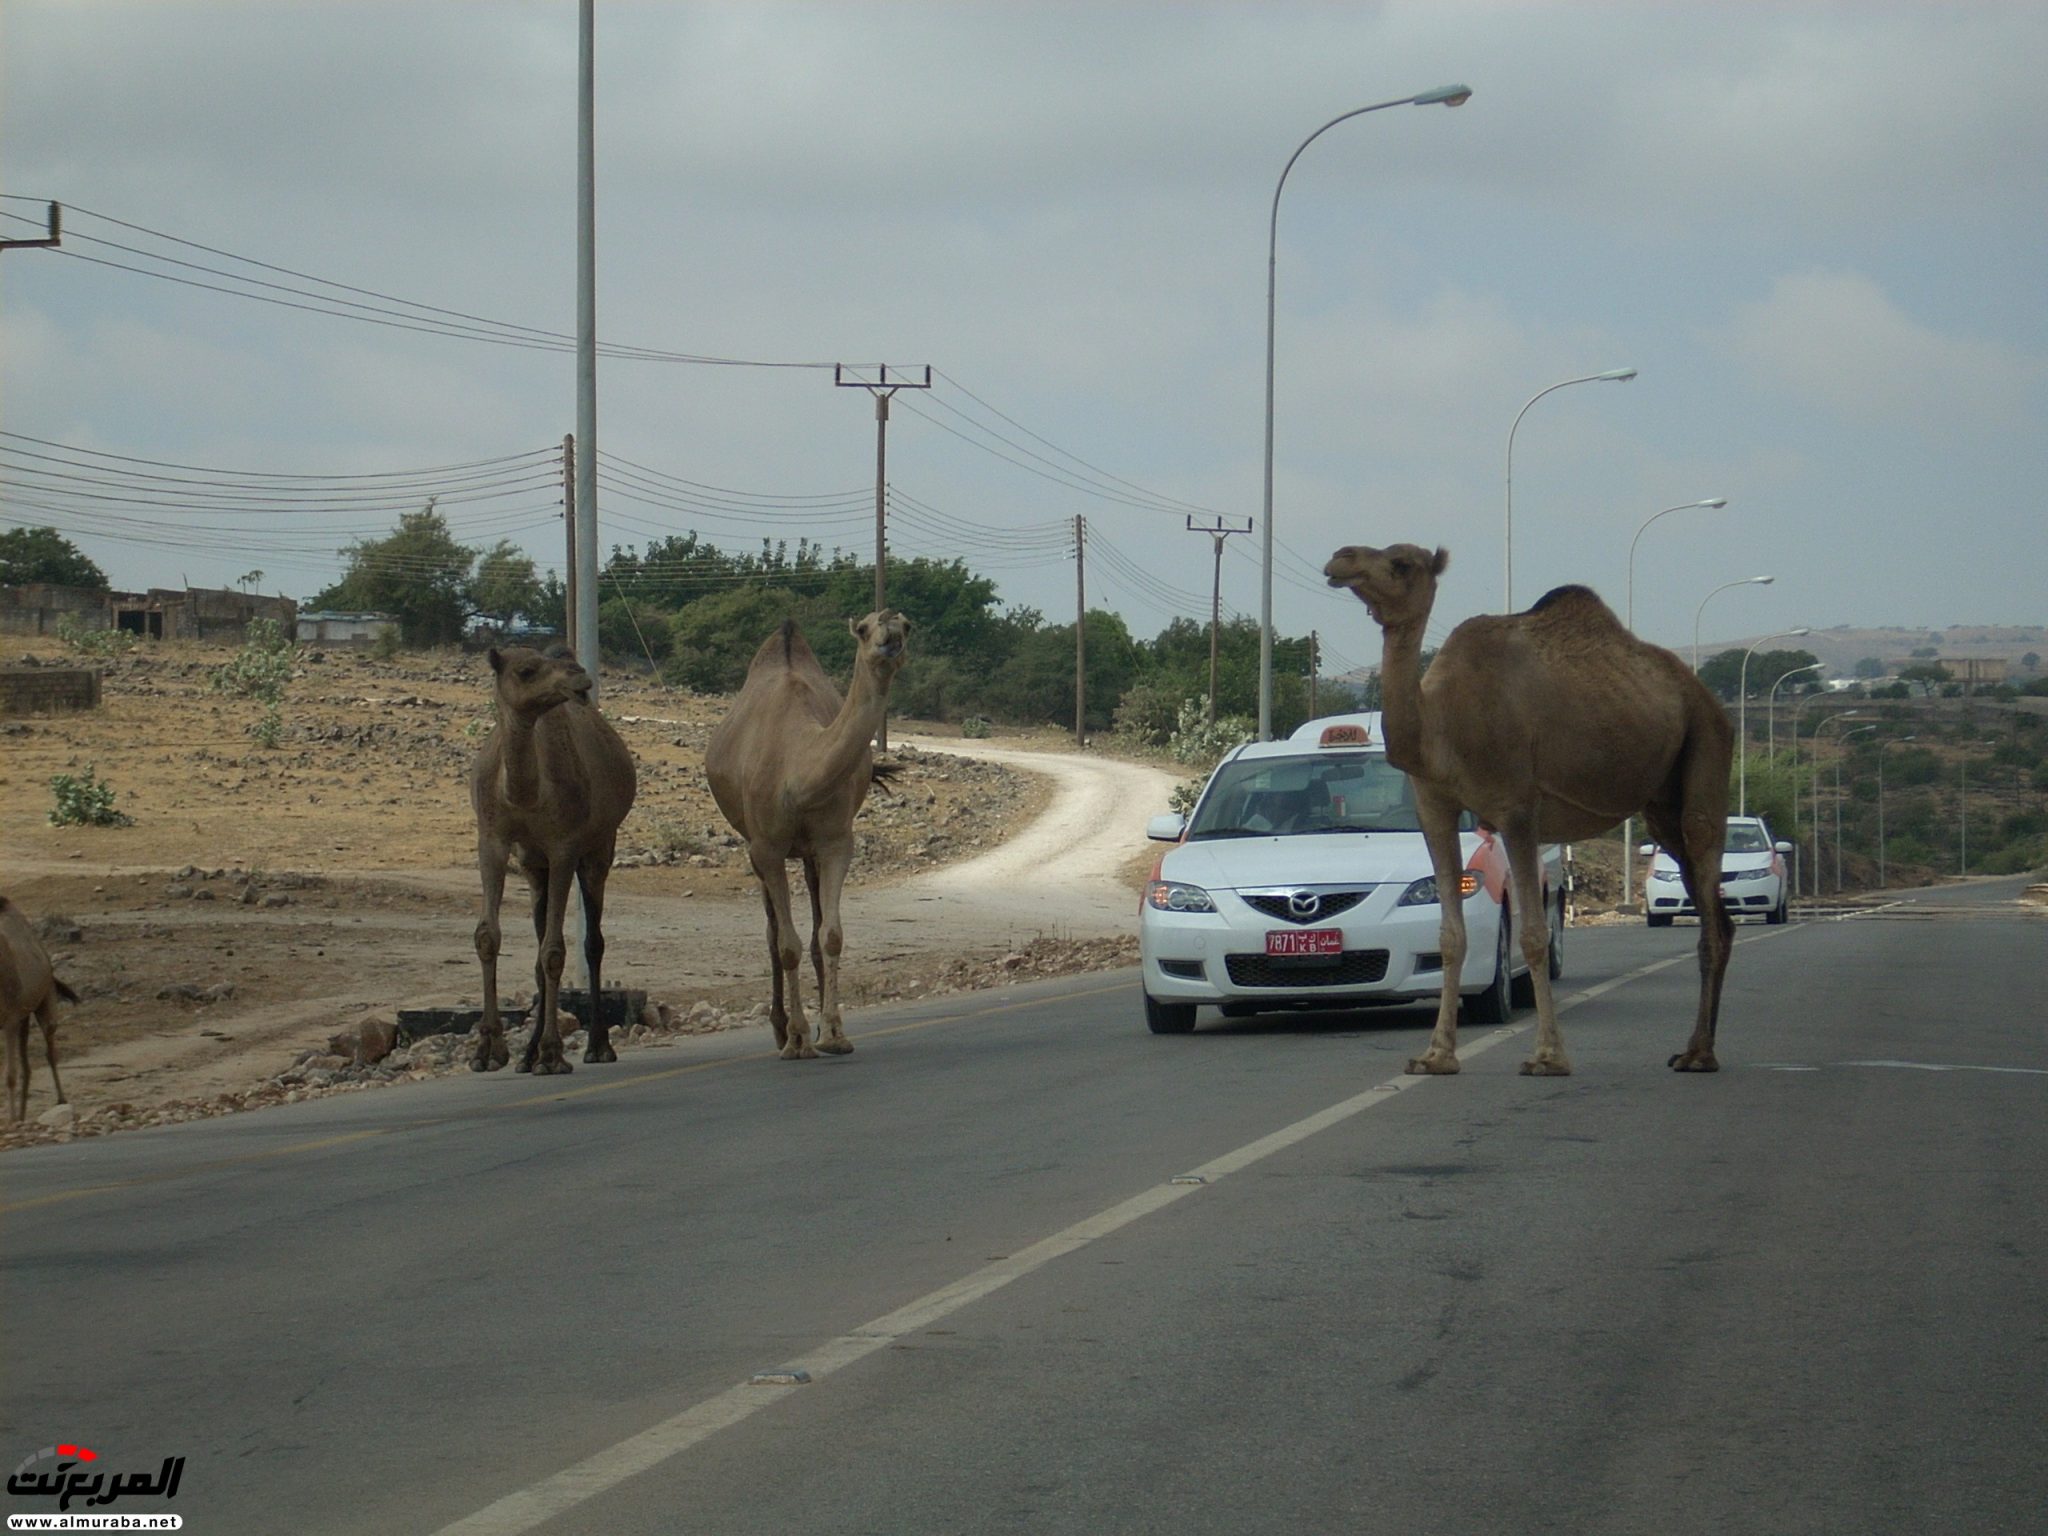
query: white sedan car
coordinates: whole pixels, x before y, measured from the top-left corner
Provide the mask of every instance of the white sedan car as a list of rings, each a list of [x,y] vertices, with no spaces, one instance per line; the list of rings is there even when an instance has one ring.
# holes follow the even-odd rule
[[[1720,872],[1723,900],[1731,918],[1761,914],[1768,924],[1784,924],[1788,916],[1786,855],[1792,851],[1792,843],[1774,840],[1765,821],[1759,817],[1729,816]],[[1645,910],[1648,927],[1669,926],[1677,916],[1698,916],[1687,896],[1676,862],[1670,854],[1646,842],[1638,851],[1654,855],[1645,879]]]
[[[1283,741],[1243,745],[1219,763],[1190,814],[1154,817],[1148,835],[1177,845],[1162,854],[1141,900],[1139,929],[1145,1015],[1155,1034],[1191,1031],[1199,1005],[1217,1006],[1227,1017],[1310,1007],[1350,1007],[1435,1000],[1442,989],[1438,893],[1407,776],[1387,762],[1378,712],[1314,719]],[[1534,994],[1518,946],[1509,946],[1508,867],[1501,839],[1466,815],[1460,825],[1468,948],[1461,986],[1464,1018],[1473,1023],[1502,1023]],[[1564,893],[1556,848],[1543,849],[1544,920],[1549,930],[1549,975],[1561,975]]]

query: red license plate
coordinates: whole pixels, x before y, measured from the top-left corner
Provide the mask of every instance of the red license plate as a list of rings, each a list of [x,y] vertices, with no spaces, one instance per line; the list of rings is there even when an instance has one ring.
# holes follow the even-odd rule
[[[1286,930],[1269,930],[1266,936],[1266,954],[1270,957],[1313,956],[1337,956],[1343,952],[1343,937],[1340,929],[1290,929]]]

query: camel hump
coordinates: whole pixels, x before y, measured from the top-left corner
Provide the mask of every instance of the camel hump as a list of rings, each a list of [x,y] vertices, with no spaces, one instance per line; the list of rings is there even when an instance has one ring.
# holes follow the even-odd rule
[[[1541,612],[1554,606],[1588,603],[1603,609],[1606,605],[1596,592],[1583,584],[1566,584],[1552,589],[1537,600],[1527,611],[1533,613]]]

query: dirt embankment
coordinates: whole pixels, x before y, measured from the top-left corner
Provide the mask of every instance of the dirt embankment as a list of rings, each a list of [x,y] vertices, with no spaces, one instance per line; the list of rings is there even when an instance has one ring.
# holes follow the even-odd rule
[[[49,926],[58,969],[86,1000],[60,1024],[60,1057],[76,1120],[57,1113],[38,1047],[28,1123],[3,1138],[14,1143],[162,1122],[447,1068],[432,1049],[336,1068],[329,1039],[403,1007],[473,1005],[480,992],[471,934],[478,905],[467,768],[491,721],[483,660],[451,653],[383,661],[341,652],[305,654],[283,700],[281,743],[265,749],[252,736],[263,706],[213,690],[212,675],[233,653],[220,647],[159,643],[108,662],[99,711],[0,722],[0,890]],[[973,878],[939,901],[919,883],[1013,842],[1053,801],[1055,779],[1019,765],[1018,755],[1061,745],[1053,734],[970,744],[938,725],[917,745],[902,722],[893,724],[894,794],[872,796],[858,823],[843,984],[848,1005],[1116,964],[1135,956],[1127,920],[1144,867],[1143,817],[1164,804],[1166,777],[1149,770],[1102,791],[1091,841],[1106,849],[1033,910],[976,898]],[[646,991],[654,1004],[632,1045],[654,1046],[678,1032],[756,1025],[766,991],[765,921],[743,851],[714,808],[702,775],[702,748],[725,703],[607,673],[603,700],[639,763],[639,798],[623,829],[606,915],[606,982]],[[51,778],[91,771],[114,791],[125,827],[53,827]],[[531,942],[509,922],[500,983],[516,997],[531,975]],[[0,662],[67,661],[51,644],[0,636]]]

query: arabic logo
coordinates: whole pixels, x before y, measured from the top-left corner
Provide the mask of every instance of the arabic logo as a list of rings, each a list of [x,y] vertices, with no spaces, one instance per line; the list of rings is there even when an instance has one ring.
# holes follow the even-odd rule
[[[60,1511],[68,1511],[73,1498],[83,1498],[89,1506],[104,1506],[129,1495],[174,1498],[182,1473],[185,1457],[167,1457],[156,1472],[133,1472],[111,1476],[107,1471],[75,1471],[81,1464],[97,1462],[100,1454],[90,1448],[72,1443],[60,1443],[39,1449],[19,1463],[7,1480],[7,1493],[16,1496],[58,1496]],[[55,1459],[55,1467],[31,1473],[38,1463]]]

